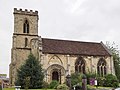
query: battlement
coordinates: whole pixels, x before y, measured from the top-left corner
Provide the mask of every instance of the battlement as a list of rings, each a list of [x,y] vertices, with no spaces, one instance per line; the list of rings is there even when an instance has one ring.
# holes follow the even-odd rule
[[[23,10],[21,9],[17,10],[17,8],[14,8],[14,14],[18,14],[29,15],[38,15],[38,11],[29,10],[29,12],[27,9]]]

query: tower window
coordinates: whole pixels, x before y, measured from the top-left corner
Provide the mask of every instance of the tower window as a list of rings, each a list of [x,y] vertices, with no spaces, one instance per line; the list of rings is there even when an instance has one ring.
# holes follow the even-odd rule
[[[28,40],[29,39],[25,38],[25,47],[29,46],[28,45]]]
[[[29,33],[29,25],[28,20],[25,20],[23,27],[23,33]]]

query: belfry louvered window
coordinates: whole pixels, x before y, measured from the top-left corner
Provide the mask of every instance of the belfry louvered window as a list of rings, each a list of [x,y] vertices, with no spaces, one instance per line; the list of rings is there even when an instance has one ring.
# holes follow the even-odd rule
[[[23,33],[29,33],[29,24],[28,20],[25,20],[24,24],[23,25]]]

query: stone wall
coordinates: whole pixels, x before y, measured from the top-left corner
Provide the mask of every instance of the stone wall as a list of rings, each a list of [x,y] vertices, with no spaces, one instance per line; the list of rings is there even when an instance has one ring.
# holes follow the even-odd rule
[[[52,78],[51,73],[52,72],[48,70],[52,70],[47,68],[49,68],[49,67],[55,64],[59,66],[59,65],[64,68],[65,72],[63,76],[62,77],[63,81],[61,82],[64,83],[65,81],[67,73],[68,74],[74,73],[75,71],[75,63],[79,56],[77,55],[69,55],[53,54],[44,54],[42,58],[42,61],[41,62],[43,65],[44,70],[46,70],[46,75],[47,79],[46,80],[47,82],[51,82],[52,81],[51,76]],[[114,74],[114,70],[113,61],[111,57],[107,56],[103,57],[105,56],[81,56],[85,61],[85,69],[86,73],[97,73],[97,66],[98,62],[100,59],[101,58],[102,58],[106,61],[107,65],[106,64],[107,70],[107,74],[112,74],[110,73]],[[51,68],[53,69],[55,68]]]

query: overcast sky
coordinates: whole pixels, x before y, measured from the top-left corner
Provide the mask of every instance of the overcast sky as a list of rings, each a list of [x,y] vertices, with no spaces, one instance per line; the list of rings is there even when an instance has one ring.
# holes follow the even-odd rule
[[[12,37],[14,28],[13,27],[14,23],[13,22],[13,9],[16,8],[20,9],[21,8],[35,11],[36,9],[39,13],[39,35],[46,38],[63,39],[75,40],[80,41],[98,42],[103,41],[104,43],[107,41],[113,42],[113,41],[118,45],[120,46],[120,41],[119,37],[120,33],[120,0],[0,0],[0,73],[8,74],[9,72],[9,65],[11,61],[11,57]]]

